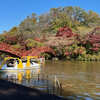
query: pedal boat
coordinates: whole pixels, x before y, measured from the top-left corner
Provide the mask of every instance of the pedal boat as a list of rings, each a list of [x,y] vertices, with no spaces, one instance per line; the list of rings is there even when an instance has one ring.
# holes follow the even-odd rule
[[[29,59],[24,60],[26,59],[22,60],[24,59],[15,58],[8,58],[10,59],[6,59],[0,67],[0,70],[20,70],[29,69],[36,68],[40,68],[40,65],[37,61],[33,60],[32,61]]]

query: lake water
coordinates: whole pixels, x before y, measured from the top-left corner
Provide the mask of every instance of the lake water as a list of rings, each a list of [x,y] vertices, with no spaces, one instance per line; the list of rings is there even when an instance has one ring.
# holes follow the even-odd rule
[[[54,79],[55,75],[59,81],[62,85],[62,91],[63,89],[61,96],[64,96],[65,98],[69,98],[69,100],[100,100],[100,62],[88,62],[68,61],[47,61],[45,65],[40,67],[40,69],[32,70],[28,70],[23,72],[17,72],[17,77],[19,77],[19,81],[18,79],[17,83],[27,86],[32,87],[34,87],[34,85],[39,89],[43,90],[45,86],[49,83],[48,86],[49,87],[51,86],[52,82],[50,81]],[[3,72],[5,73],[1,73],[0,76],[1,78],[5,78],[5,77],[8,72]],[[9,72],[9,73],[13,73],[13,77],[15,73],[13,70],[13,72]],[[40,80],[38,75],[40,75],[42,80]],[[47,77],[44,77],[46,76],[47,74]],[[51,80],[47,80],[50,79],[52,79]],[[44,74],[45,76],[43,76]],[[52,87],[51,89],[53,89]]]

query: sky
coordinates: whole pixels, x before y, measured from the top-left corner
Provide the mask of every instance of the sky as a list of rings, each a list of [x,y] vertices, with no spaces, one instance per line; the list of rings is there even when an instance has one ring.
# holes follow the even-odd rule
[[[45,13],[49,11],[51,7],[52,8],[62,7],[69,6],[78,6],[86,10],[86,11],[91,10],[92,10],[98,13],[99,15],[100,13],[100,0],[0,0],[0,33],[1,33],[5,30],[7,31],[11,29],[12,27],[17,26],[21,23],[20,22],[24,20],[27,16],[33,14],[31,13],[35,13],[39,15],[43,13]]]

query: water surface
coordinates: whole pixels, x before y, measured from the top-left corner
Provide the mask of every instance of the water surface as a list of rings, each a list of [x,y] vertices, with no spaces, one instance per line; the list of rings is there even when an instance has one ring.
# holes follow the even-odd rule
[[[72,98],[72,100],[100,100],[100,77],[99,79],[100,75],[100,62],[85,62],[71,61],[73,62],[68,61],[64,62],[60,61],[52,61],[54,62],[49,61],[45,66],[45,68],[43,70],[44,72],[49,74],[52,75],[56,75],[58,79],[59,79],[62,84],[63,90],[64,90],[64,94],[62,95],[66,96],[64,97],[69,96],[69,98]]]
[[[27,71],[17,72],[17,78],[19,77],[19,82],[17,83],[31,87],[35,85],[37,87],[42,90],[45,89],[45,86],[51,87],[50,83],[54,78],[56,76],[58,80],[59,80],[62,85],[62,87],[63,91],[61,95],[65,97],[65,98],[69,98],[71,100],[100,100],[100,67],[100,62],[88,62],[68,61],[47,61],[45,65],[40,67],[40,69],[25,70]],[[7,75],[7,72],[5,72],[0,74],[0,75],[3,79],[6,73]],[[38,75],[42,76],[41,80],[39,82]],[[46,75],[49,77],[45,77]],[[15,74],[15,72],[12,73]],[[46,84],[49,83],[49,85]],[[22,74],[22,77],[19,76],[21,76]],[[45,76],[43,76],[44,74]],[[53,89],[52,87],[51,89]],[[48,80],[49,79],[51,80]]]

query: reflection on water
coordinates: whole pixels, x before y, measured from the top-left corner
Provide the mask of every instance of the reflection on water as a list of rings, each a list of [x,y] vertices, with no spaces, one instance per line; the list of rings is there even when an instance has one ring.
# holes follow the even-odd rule
[[[55,75],[59,80],[62,85],[63,91],[62,95],[65,97],[69,98],[69,100],[100,100],[100,67],[100,62],[72,62],[66,61],[68,62],[58,61],[48,61],[45,66],[46,67],[41,67],[40,69],[36,69],[20,71],[17,71],[17,73],[12,71],[13,72],[7,72],[0,74],[0,77],[4,78],[9,77],[10,77],[12,73],[14,78],[15,77],[17,79],[17,83],[32,87],[36,87],[40,89],[44,89],[45,85],[46,87],[48,82],[49,83],[48,87],[52,86],[49,84],[52,84],[51,81]],[[46,77],[46,78],[42,75],[48,75],[48,77]],[[48,78],[49,77],[50,81],[47,81]],[[41,80],[38,78],[42,77]],[[7,73],[9,73],[8,75],[7,77]],[[40,76],[40,77],[38,76],[39,74]]]
[[[43,91],[52,94],[50,93],[54,94],[58,94],[59,90],[57,93],[58,88],[57,90],[54,85],[55,84],[54,82],[54,78],[49,79],[51,78],[46,74],[45,75],[42,71],[43,66],[41,67],[36,68],[38,67],[34,68],[36,67],[34,67],[30,69],[26,69],[25,71],[25,69],[19,70],[0,70],[0,78],[3,79],[7,80],[11,82],[23,85],[28,87],[35,88],[39,89]]]
[[[71,62],[67,61],[68,62],[60,62],[62,61],[56,62],[51,62],[49,61],[46,65],[45,69],[44,67],[44,72],[49,74],[56,75],[58,79],[59,79],[62,84],[63,90],[64,88],[64,93],[62,94],[66,97],[67,96],[69,96],[69,98],[74,98],[71,100],[76,100],[77,97],[77,100],[100,100],[100,77],[99,79],[100,75],[100,62],[73,62],[75,61]]]
[[[16,80],[18,80],[16,81],[20,84],[24,84],[22,83],[23,79],[28,80],[29,80],[34,77],[31,76],[34,75],[32,76],[40,74],[40,72],[41,68],[32,68],[34,69],[30,69],[24,70],[25,69],[19,70],[0,70],[0,78],[5,79],[12,80],[10,79]],[[4,66],[5,66],[5,65],[4,64]]]

